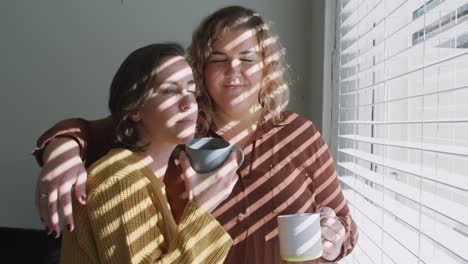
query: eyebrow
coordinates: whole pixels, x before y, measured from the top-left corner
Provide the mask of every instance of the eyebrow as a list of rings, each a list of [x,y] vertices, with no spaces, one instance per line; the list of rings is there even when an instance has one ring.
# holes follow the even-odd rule
[[[177,81],[168,80],[164,80],[164,81],[159,84],[159,85],[166,84],[172,84],[177,85]],[[193,79],[189,79],[191,80],[187,81],[187,83],[191,84],[195,83],[195,80]]]
[[[248,49],[250,50],[245,50],[240,52],[239,54],[241,55],[252,54],[258,54],[258,52],[257,52],[253,49]],[[213,55],[226,55],[226,53],[219,51],[214,51],[210,54]]]
[[[247,50],[240,52],[241,55],[250,54],[257,54],[258,52],[257,53],[254,49],[250,49],[248,50]]]
[[[176,83],[178,82],[169,80],[165,80],[160,83],[161,84],[178,84]]]

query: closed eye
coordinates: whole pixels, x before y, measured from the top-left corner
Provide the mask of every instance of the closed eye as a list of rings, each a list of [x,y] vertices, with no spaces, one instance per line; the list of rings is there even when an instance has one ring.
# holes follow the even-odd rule
[[[209,62],[214,63],[220,63],[228,61],[226,60],[228,59],[221,58],[217,58],[215,59],[210,59]]]
[[[167,89],[162,89],[161,92],[162,94],[167,95],[175,94],[176,93],[176,89],[170,88],[165,88]]]
[[[242,60],[240,61],[247,62],[255,62],[255,59],[245,58],[243,58],[239,60]]]

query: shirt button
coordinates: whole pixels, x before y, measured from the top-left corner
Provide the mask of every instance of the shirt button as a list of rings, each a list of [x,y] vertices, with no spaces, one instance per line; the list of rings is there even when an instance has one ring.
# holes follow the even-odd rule
[[[247,214],[241,213],[239,214],[238,214],[237,218],[237,222],[241,222],[241,221],[245,220],[245,219],[247,216]]]

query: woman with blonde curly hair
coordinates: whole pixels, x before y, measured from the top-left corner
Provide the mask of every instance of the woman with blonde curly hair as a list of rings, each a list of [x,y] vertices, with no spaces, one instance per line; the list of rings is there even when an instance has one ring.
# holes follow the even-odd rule
[[[199,131],[200,134],[205,134],[211,122],[214,108],[213,100],[209,94],[206,81],[211,78],[204,75],[206,71],[213,67],[209,65],[220,64],[219,55],[216,63],[210,56],[213,52],[213,43],[221,37],[228,31],[233,31],[245,29],[250,29],[242,36],[245,40],[256,38],[259,44],[255,47],[257,50],[249,55],[257,53],[263,59],[259,65],[256,61],[251,60],[246,52],[244,58],[239,58],[239,63],[254,65],[261,68],[262,76],[262,80],[258,87],[255,87],[257,93],[251,93],[252,99],[258,95],[258,102],[261,107],[261,116],[271,116],[275,123],[281,120],[281,115],[287,105],[289,94],[288,84],[283,80],[284,65],[282,53],[283,53],[277,38],[271,32],[268,26],[258,14],[251,10],[237,6],[232,6],[221,9],[205,19],[193,34],[192,43],[189,49],[189,61],[193,68],[199,91],[198,101],[200,106]]]
[[[297,114],[285,110],[288,100],[288,84],[284,80],[283,51],[264,19],[254,11],[240,6],[232,6],[219,9],[204,19],[194,32],[188,58],[193,70],[196,84],[199,109],[197,132],[198,136],[220,137],[244,149],[245,160],[237,172],[239,178],[231,194],[212,213],[233,239],[233,245],[224,263],[284,263],[279,254],[279,241],[276,219],[277,215],[313,212],[319,212],[323,217],[321,222],[323,254],[321,258],[309,263],[337,261],[349,253],[355,246],[358,235],[357,228],[341,190],[332,157],[322,137],[311,121]],[[45,150],[56,148],[60,143],[52,139],[63,135],[74,140],[77,149],[83,153],[84,158],[93,158],[99,155],[106,146],[85,144],[107,138],[103,133],[103,121],[89,122],[77,119],[62,121],[40,138],[36,155],[39,159],[46,143],[50,142]],[[181,168],[170,160],[167,172],[170,176],[165,179],[168,198],[175,219],[179,220],[186,202],[180,195],[185,187],[180,179]],[[54,187],[60,183],[41,181],[38,185],[45,189]],[[77,178],[72,171],[62,174],[59,178]],[[46,168],[47,162],[41,175],[48,175],[55,167]],[[78,198],[84,191],[75,186],[75,193]],[[57,213],[42,210],[41,214]]]

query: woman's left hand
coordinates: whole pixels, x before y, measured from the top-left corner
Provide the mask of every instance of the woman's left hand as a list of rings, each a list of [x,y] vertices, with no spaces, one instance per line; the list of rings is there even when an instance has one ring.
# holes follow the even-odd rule
[[[340,222],[333,209],[328,207],[321,207],[320,210],[321,221],[322,243],[323,251],[322,258],[326,260],[331,261],[335,260],[340,254],[342,245],[344,241],[345,235],[345,229],[344,225]]]

